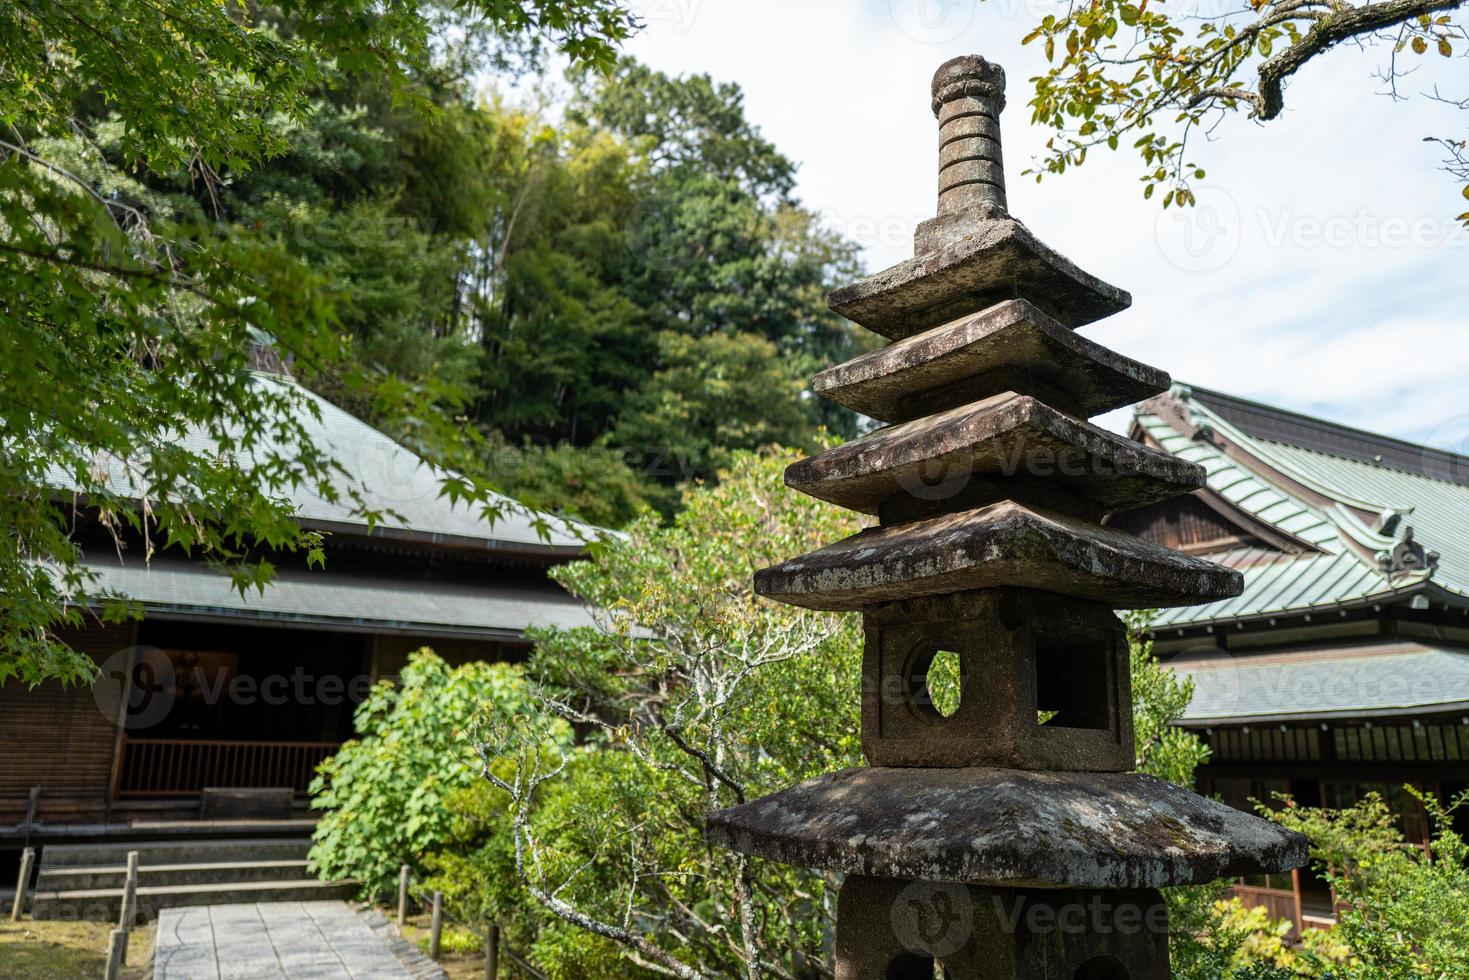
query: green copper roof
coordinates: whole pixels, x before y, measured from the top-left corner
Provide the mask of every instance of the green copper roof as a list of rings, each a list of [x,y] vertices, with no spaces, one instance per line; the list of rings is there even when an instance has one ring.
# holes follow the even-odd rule
[[[1241,596],[1206,605],[1163,610],[1154,622],[1161,627],[1212,623],[1396,600],[1410,593],[1436,589],[1437,597],[1469,597],[1469,479],[1469,459],[1182,385],[1138,408],[1135,433],[1207,470],[1207,490],[1219,504],[1277,533],[1290,550],[1254,545],[1207,556],[1244,573],[1245,589]]]

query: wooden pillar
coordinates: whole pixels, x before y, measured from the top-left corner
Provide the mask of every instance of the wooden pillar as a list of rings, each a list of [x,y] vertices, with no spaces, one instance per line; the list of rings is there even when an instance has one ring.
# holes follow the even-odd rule
[[[500,932],[499,924],[492,924],[487,927],[485,946],[485,969],[484,974],[485,980],[498,980],[498,951]]]
[[[429,955],[431,959],[437,961],[440,956],[443,916],[443,895],[441,891],[435,891],[433,895]]]
[[[137,895],[139,871],[139,851],[129,851],[127,857],[127,875],[125,884],[119,923],[119,929],[123,932],[122,949],[123,962],[126,961],[128,937],[135,924],[137,913]]]
[[[1294,868],[1291,873],[1294,900],[1296,936],[1298,940],[1303,935],[1304,923],[1303,891],[1301,877],[1301,868]]]
[[[12,922],[19,922],[23,916],[29,890],[30,882],[35,863],[36,853],[34,848],[26,848],[22,855],[15,897],[11,917]]]
[[[400,868],[398,899],[397,923],[400,928],[405,925],[409,893],[409,884],[410,868],[408,864],[403,864]]]
[[[104,973],[104,980],[120,980],[122,973],[122,967],[125,961],[128,933],[126,929],[116,928],[111,931],[107,956]]]
[[[134,644],[129,650],[120,687],[119,702],[115,718],[116,732],[113,761],[106,810],[109,820],[112,804],[117,798],[122,776],[122,770],[125,754],[128,713],[134,671],[137,663],[136,626],[133,632]]]

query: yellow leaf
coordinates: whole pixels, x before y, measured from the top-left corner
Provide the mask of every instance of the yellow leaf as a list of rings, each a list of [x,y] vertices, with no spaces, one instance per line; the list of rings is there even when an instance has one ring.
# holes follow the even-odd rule
[[[1447,37],[1441,36],[1438,40],[1438,52],[1444,57],[1450,57],[1452,54],[1452,47]]]
[[[1420,37],[1415,37],[1412,41],[1412,47],[1414,52],[1421,55],[1426,51],[1426,41]]]

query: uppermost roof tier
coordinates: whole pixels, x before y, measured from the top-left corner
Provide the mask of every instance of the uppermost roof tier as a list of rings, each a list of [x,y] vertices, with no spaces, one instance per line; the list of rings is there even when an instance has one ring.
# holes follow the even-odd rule
[[[1008,298],[1025,298],[1069,327],[1077,327],[1130,307],[1130,294],[1085,272],[1041,242],[1007,211],[999,116],[1004,106],[1004,71],[976,54],[952,59],[938,69],[931,84],[932,107],[939,124],[938,214],[919,225],[915,233],[915,258],[831,292],[828,305],[839,314],[892,339],[903,339]]]

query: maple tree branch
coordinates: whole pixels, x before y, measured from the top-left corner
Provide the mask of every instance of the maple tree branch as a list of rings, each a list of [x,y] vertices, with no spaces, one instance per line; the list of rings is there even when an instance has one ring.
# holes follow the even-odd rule
[[[1467,0],[1383,0],[1383,2],[1342,9],[1319,18],[1300,40],[1264,62],[1259,69],[1258,101],[1255,115],[1262,120],[1275,119],[1284,108],[1283,87],[1285,81],[1310,60],[1341,42],[1391,27],[1416,17],[1461,7]]]

